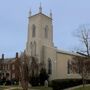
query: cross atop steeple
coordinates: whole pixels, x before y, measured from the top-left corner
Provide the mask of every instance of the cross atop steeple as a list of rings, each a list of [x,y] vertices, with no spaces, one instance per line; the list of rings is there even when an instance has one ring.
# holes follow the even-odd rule
[[[42,7],[40,2],[39,12],[42,13]]]

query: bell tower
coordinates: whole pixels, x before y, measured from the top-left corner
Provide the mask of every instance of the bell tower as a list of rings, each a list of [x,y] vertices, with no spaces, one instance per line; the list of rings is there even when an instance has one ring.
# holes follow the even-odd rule
[[[30,56],[37,57],[39,60],[40,62],[42,59],[43,54],[44,56],[43,46],[49,47],[53,47],[53,32],[52,17],[52,12],[50,12],[50,16],[48,16],[42,13],[42,7],[40,3],[39,12],[37,14],[33,15],[32,16],[31,9],[29,13],[28,24],[28,34],[26,48],[26,54]]]

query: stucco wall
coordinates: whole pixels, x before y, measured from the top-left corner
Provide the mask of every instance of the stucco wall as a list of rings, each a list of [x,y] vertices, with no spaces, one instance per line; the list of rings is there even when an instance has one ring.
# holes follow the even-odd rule
[[[58,53],[57,51],[57,57],[56,61],[57,59],[56,64],[56,70],[57,68],[56,72],[56,76],[57,74],[56,79],[60,79],[71,78],[80,78],[80,75],[75,73],[72,73],[68,74],[68,63],[67,65],[68,61],[69,60],[73,60],[72,57],[73,59],[73,55],[66,54],[62,53]]]
[[[50,74],[50,79],[52,79],[50,80],[55,79],[56,75],[56,49],[52,47],[48,47],[44,46],[44,54],[45,52],[44,56],[44,60],[46,65],[46,69],[48,70],[48,59],[51,59],[52,65],[52,74]]]

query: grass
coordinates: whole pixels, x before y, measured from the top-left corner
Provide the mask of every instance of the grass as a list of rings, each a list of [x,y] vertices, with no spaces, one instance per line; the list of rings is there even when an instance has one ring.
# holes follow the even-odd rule
[[[85,86],[85,88],[81,87],[73,90],[90,90],[90,86]]]
[[[9,88],[9,86],[0,86],[0,90],[3,90]]]
[[[12,89],[9,90],[23,90],[23,89],[16,87]]]
[[[12,88],[14,89],[11,90],[22,90],[20,87],[16,86],[8,86],[10,87],[6,86],[1,86],[0,89],[1,90]],[[52,90],[52,88],[48,87],[40,86],[36,86],[38,87],[32,87],[29,89],[41,90]],[[14,88],[14,87],[15,87],[16,88]]]
[[[40,87],[32,87],[32,89],[41,90],[52,90],[52,88],[48,87],[38,86]]]
[[[41,90],[52,90],[52,88],[48,87],[32,87],[29,89]],[[11,89],[14,90],[21,90],[23,89],[14,88],[16,89]]]

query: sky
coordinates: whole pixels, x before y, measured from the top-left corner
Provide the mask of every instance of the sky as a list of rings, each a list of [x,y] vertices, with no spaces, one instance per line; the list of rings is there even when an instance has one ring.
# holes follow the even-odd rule
[[[20,53],[21,52],[26,48],[27,37],[28,25],[28,20],[29,12],[30,8],[32,11],[32,15],[33,15],[39,12],[40,1],[42,3],[42,7],[43,11],[44,14],[49,15],[50,11],[50,9],[52,10],[53,18],[53,33],[54,45],[60,49],[67,50],[72,50],[77,47],[80,46],[78,39],[73,35],[73,31],[74,33],[80,25],[85,24],[90,24],[90,0],[0,0],[0,56],[1,56],[3,52],[5,55],[5,57],[15,57],[15,53],[18,52]]]

